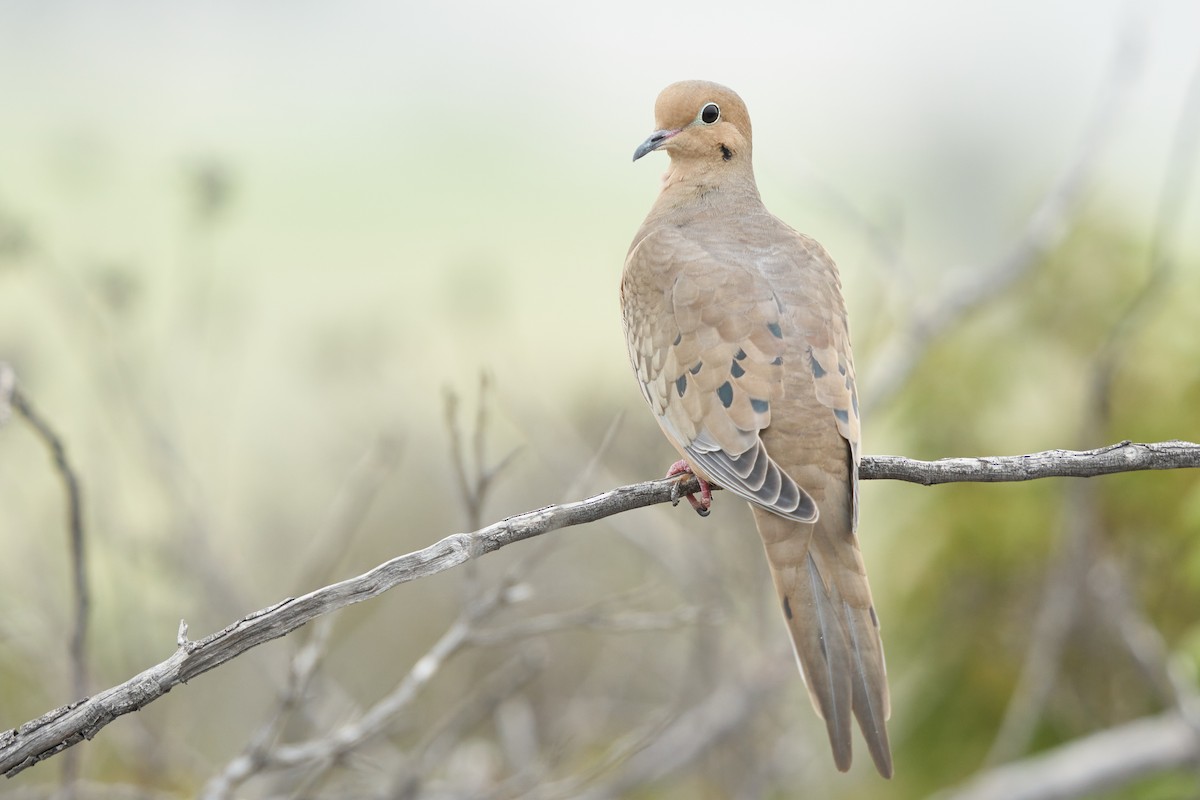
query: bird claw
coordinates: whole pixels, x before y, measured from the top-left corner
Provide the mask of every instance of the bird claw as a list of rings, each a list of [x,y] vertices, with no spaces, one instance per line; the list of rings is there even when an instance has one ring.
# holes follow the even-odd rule
[[[700,500],[696,499],[695,494],[689,493],[684,496],[699,516],[706,517],[710,514],[712,502],[711,484],[697,475],[693,471],[685,460],[679,460],[672,465],[666,474],[667,478],[684,475],[692,475],[696,477],[700,485]],[[672,486],[670,498],[673,506],[677,506],[680,498],[680,481],[676,481]]]

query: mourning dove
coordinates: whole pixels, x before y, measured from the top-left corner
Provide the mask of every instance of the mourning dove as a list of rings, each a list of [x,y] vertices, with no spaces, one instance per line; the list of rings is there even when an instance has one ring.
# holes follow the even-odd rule
[[[668,86],[656,100],[656,131],[634,151],[634,161],[657,149],[671,156],[660,195],[632,242],[621,278],[621,301],[629,354],[642,391],[665,435],[684,458],[668,474],[688,471],[747,500],[762,539],[786,624],[814,707],[825,720],[836,766],[845,772],[852,762],[850,713],[856,717],[879,773],[890,778],[892,764],[886,728],[890,705],[879,627],[856,534],[860,424],[847,318],[837,268],[821,245],[769,214],[759,197],[751,162],[751,125],[745,105],[732,90],[710,82],[686,81]],[[712,496],[706,494],[693,504],[704,514]]]

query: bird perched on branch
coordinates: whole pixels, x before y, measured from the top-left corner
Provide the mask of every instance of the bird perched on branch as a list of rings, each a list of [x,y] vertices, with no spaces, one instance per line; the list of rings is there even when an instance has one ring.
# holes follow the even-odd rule
[[[692,472],[701,480],[701,498],[687,498],[703,516],[712,502],[710,483],[748,500],[765,549],[781,607],[813,705],[825,721],[836,765],[845,772],[851,764],[851,716],[856,717],[878,771],[890,778],[892,764],[885,722],[891,712],[879,626],[856,533],[860,423],[848,324],[837,267],[821,245],[768,213],[760,198],[752,167],[751,123],[744,103],[732,90],[711,82],[685,81],[666,87],[655,104],[656,131],[635,149],[634,160],[660,149],[671,157],[660,195],[632,242],[621,278],[621,301],[629,354],[643,394],[667,438],[682,456],[667,475]]]

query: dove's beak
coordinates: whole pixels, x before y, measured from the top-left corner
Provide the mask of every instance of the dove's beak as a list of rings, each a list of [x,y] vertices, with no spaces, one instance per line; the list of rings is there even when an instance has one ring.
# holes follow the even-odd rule
[[[657,130],[640,145],[636,149],[633,156],[633,162],[647,154],[659,148],[672,137],[680,133],[680,130]]]

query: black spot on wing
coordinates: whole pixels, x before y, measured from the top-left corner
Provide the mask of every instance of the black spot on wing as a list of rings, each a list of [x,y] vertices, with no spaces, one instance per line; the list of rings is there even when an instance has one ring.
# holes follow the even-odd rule
[[[683,397],[687,388],[687,375],[682,375],[674,382],[679,396]]]
[[[703,365],[703,362],[697,362],[694,366],[689,369],[689,371],[693,376],[699,373]]]
[[[826,371],[810,351],[809,357],[812,374],[815,378],[819,379],[826,375]]]
[[[780,325],[776,322],[767,323],[767,327],[770,332],[775,338],[782,339],[782,333]]]
[[[872,622],[877,629],[879,624],[875,610],[873,606],[869,606],[869,612]]]
[[[731,363],[730,373],[735,379],[742,377],[746,372],[736,360]]]
[[[680,332],[675,338],[672,344],[673,346],[677,346],[681,343],[682,339],[682,335]]]
[[[734,359],[738,361],[744,360],[747,356],[746,352],[740,348],[734,356]]]
[[[725,409],[731,407],[733,400],[733,389],[731,383],[726,380],[717,390],[717,395]]]
[[[778,355],[775,359],[770,362],[771,365],[776,366],[782,366],[783,362],[783,357]]]
[[[848,411],[845,409],[834,409],[834,414],[837,419],[844,424],[848,424]]]
[[[753,398],[750,401],[753,410],[757,413],[766,413],[769,408],[769,401]]]
[[[782,606],[785,617],[789,620],[793,619],[793,614],[792,610],[790,606],[789,598],[785,595],[782,602]]]

